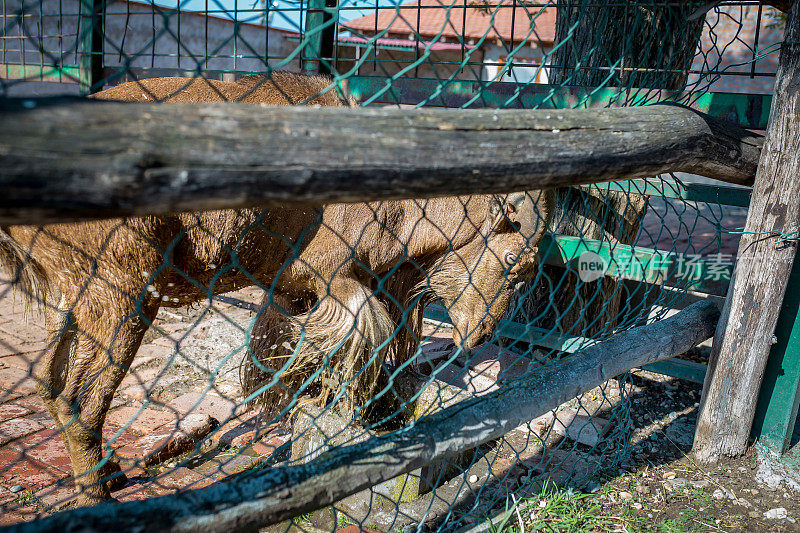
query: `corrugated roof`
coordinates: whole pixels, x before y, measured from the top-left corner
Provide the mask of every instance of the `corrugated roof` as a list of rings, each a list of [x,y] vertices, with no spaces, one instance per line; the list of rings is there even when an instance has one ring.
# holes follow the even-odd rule
[[[504,0],[481,3],[471,0],[415,0],[393,8],[382,8],[377,15],[377,31],[388,30],[385,37],[414,35],[417,31],[422,38],[433,39],[440,35],[449,38],[479,39],[485,36],[492,41],[499,38],[507,42],[535,42],[548,44],[553,43],[555,36],[556,7],[529,7],[517,4],[511,0]],[[372,14],[343,23],[341,27],[366,35],[374,34],[376,26],[376,15]]]

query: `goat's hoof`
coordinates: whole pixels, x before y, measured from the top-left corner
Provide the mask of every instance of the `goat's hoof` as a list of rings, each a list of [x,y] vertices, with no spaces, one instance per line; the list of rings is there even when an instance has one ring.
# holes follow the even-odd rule
[[[113,492],[121,489],[128,485],[128,477],[123,473],[121,473],[106,481],[104,483],[109,492]]]
[[[128,483],[128,479],[117,462],[112,461],[108,461],[101,470],[101,479],[104,479],[103,483],[108,491],[111,492],[124,488]]]
[[[77,507],[86,507],[95,505],[110,501],[110,496],[107,491],[101,490],[89,490],[80,488],[75,502]]]

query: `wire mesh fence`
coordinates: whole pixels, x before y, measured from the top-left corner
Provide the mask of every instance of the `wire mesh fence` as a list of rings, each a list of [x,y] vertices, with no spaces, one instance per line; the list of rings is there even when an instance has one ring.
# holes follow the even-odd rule
[[[662,175],[621,182],[509,194],[189,213],[43,226],[7,226],[0,232],[0,261],[7,275],[0,293],[0,426],[2,498],[6,524],[35,518],[78,503],[139,500],[347,454],[347,446],[403,438],[433,416],[586,356],[586,351],[638,326],[656,323],[699,300],[721,301],[730,278],[749,199],[748,188],[710,185],[694,176]],[[704,2],[494,2],[421,0],[406,3],[315,0],[244,3],[210,0],[162,4],[89,0],[4,1],[2,11],[0,89],[5,97],[89,93],[103,100],[150,102],[234,102],[278,105],[491,107],[501,109],[629,106],[663,102],[687,104],[752,129],[764,129],[782,29],[781,12],[754,2],[725,2],[710,9]],[[633,434],[629,376],[625,373],[479,445],[464,445],[443,458],[373,485],[326,508],[274,526],[281,530],[356,526],[387,531],[408,526],[445,530],[477,527],[539,490],[547,480],[581,490],[629,460]],[[703,351],[695,350],[689,359],[656,363],[647,368],[701,382]],[[568,387],[574,376],[564,373],[553,386]]]

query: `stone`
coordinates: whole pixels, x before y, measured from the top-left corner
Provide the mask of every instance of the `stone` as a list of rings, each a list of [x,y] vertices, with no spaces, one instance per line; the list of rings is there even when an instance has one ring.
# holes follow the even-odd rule
[[[619,497],[624,500],[628,500],[632,498],[633,498],[633,496],[630,492],[624,491],[623,491],[619,493]]]
[[[0,387],[7,390],[23,396],[37,393],[36,384],[29,371],[24,370],[11,367],[0,369]]]
[[[0,472],[0,483],[7,486],[19,485],[26,489],[36,491],[42,488],[53,485],[61,479],[68,478],[68,474],[32,458],[28,459],[19,452],[7,449],[0,449],[0,464],[4,465]]]
[[[435,379],[446,384],[462,389],[467,392],[479,396],[493,391],[498,388],[497,381],[489,377],[481,374],[469,368],[462,367],[455,363],[436,368],[435,373]]]
[[[217,480],[233,475],[238,474],[253,467],[261,462],[263,458],[246,455],[224,453],[216,456],[192,470],[206,477],[212,477]]]
[[[187,451],[211,432],[218,423],[215,419],[208,415],[199,413],[186,415],[176,426],[164,427],[131,443],[116,450],[117,455],[124,459],[134,459],[143,460],[144,466],[151,466],[165,461]]]
[[[682,478],[674,477],[667,480],[666,483],[677,489],[686,485],[690,482],[684,478]]]
[[[0,422],[24,416],[31,413],[32,411],[26,407],[15,403],[8,403],[0,405]]]
[[[542,439],[547,436],[548,430],[552,426],[555,419],[555,411],[551,411],[515,428],[517,430],[522,432],[527,435],[527,434],[531,433]]]
[[[548,442],[554,442],[560,438],[566,437],[574,441],[590,447],[595,447],[605,434],[609,427],[607,420],[596,416],[590,417],[579,413],[573,409],[566,409],[556,413],[552,426],[551,436],[548,436]]]
[[[736,505],[741,506],[747,508],[751,508],[752,504],[747,500],[743,498],[738,498],[740,499],[734,499],[733,502]]]
[[[17,493],[22,491],[23,489],[23,487],[19,485],[14,485],[16,486],[12,486],[9,490],[13,493]]]
[[[109,412],[105,421],[117,427],[123,427],[127,425],[127,428],[141,434],[148,434],[157,429],[169,424],[173,425],[177,422],[177,417],[175,413],[170,411],[159,411],[147,408],[141,409],[134,407],[123,406]]]
[[[180,344],[182,353],[191,355],[192,364],[207,375],[214,374],[216,380],[237,380],[239,375],[239,369],[243,359],[249,351],[241,349],[248,344],[248,333],[252,326],[252,318],[248,310],[236,308],[229,308],[224,311],[224,316],[215,313],[208,318],[204,319],[192,328],[192,334],[181,340]],[[174,343],[165,345],[174,349]],[[156,339],[156,344],[162,344]]]
[[[173,383],[180,380],[180,376],[168,375],[164,375],[145,382],[137,382],[125,388],[121,388],[120,392],[135,400],[143,402],[149,399],[153,392],[158,387],[167,387]]]
[[[16,418],[0,423],[0,445],[3,445],[13,440],[23,437],[41,430],[46,429],[45,425],[31,418],[26,417],[24,418]]]
[[[691,482],[692,486],[696,488],[703,489],[709,486],[711,482],[705,479],[700,479],[702,480],[696,480]]]
[[[596,482],[590,482],[586,487],[586,492],[592,494],[598,492],[601,486],[600,483]]]
[[[230,399],[209,391],[210,392],[190,392],[182,395],[174,399],[167,404],[167,409],[173,409],[178,413],[182,414],[195,413],[202,413],[207,414],[224,423],[233,418],[244,410],[244,406]]]
[[[186,489],[195,489],[204,487],[212,483],[214,479],[210,479],[188,468],[182,466],[174,469],[163,475],[156,478],[153,482],[154,490],[160,493]]]
[[[544,359],[544,353],[535,349],[532,354],[522,355],[499,347],[493,344],[486,344],[471,353],[466,365],[480,375],[487,377],[500,382],[518,379],[534,369],[543,365],[537,359]]]
[[[25,457],[25,461],[35,461],[43,465],[47,465],[48,471],[55,474],[58,473],[64,477],[69,476],[72,472],[71,462],[60,434],[57,430],[46,429],[27,436],[13,443],[13,447],[19,450]]]
[[[763,517],[767,519],[785,519],[788,517],[788,513],[786,509],[782,507],[778,507],[769,510],[763,513]]]
[[[273,455],[279,448],[291,440],[292,434],[280,429],[272,432],[264,436],[252,444],[252,451],[260,456],[268,457]]]

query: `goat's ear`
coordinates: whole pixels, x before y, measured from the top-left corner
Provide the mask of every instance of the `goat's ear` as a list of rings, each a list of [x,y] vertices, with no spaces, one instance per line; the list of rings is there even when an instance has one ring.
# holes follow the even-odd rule
[[[488,207],[488,218],[489,224],[493,231],[497,232],[510,231],[514,231],[516,228],[513,222],[513,214],[516,210],[516,206],[509,200],[509,195],[491,195]]]
[[[491,224],[495,231],[517,231],[527,239],[530,246],[535,246],[542,238],[552,217],[555,201],[555,193],[551,190],[535,190],[504,195],[493,195],[489,209]]]

